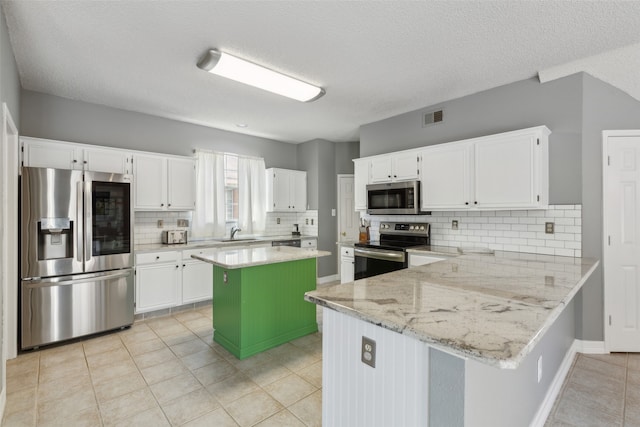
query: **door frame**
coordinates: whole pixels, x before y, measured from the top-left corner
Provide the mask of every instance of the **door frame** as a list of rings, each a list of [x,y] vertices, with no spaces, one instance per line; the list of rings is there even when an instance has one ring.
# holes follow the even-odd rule
[[[342,207],[340,202],[341,200],[341,192],[340,188],[341,178],[351,178],[355,179],[355,175],[353,173],[349,174],[337,174],[336,182],[337,190],[336,192],[337,196],[337,200],[336,207],[337,205],[336,228],[337,232],[336,237],[336,242],[340,242],[341,238],[340,233],[341,233],[340,222],[340,216]],[[338,249],[337,250],[338,254],[337,259],[337,266],[338,278],[341,273],[341,261],[339,253],[339,245],[340,244],[336,243]]]
[[[0,160],[2,164],[2,176],[0,180],[0,187],[2,191],[2,229],[1,240],[2,250],[0,288],[2,295],[2,304],[0,308],[0,319],[2,319],[2,378],[2,391],[0,395],[0,416],[3,416],[6,402],[6,360],[17,356],[17,330],[18,256],[17,252],[18,244],[18,160],[19,133],[6,103],[2,103],[2,131],[0,135],[0,149],[2,153]]]
[[[603,316],[604,346],[605,352],[610,352],[611,339],[608,330],[608,313],[613,312],[608,306],[608,291],[610,291],[607,284],[607,264],[610,258],[608,240],[609,233],[608,224],[608,213],[605,194],[609,177],[609,137],[640,136],[640,130],[603,130],[602,133],[602,231],[602,253],[603,285]]]

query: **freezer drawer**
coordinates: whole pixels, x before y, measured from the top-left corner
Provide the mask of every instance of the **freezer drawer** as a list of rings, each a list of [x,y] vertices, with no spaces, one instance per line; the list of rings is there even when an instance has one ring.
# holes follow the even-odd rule
[[[134,291],[133,268],[107,272],[58,277],[54,278],[28,281],[21,281],[21,348],[26,349],[130,325],[134,322]]]

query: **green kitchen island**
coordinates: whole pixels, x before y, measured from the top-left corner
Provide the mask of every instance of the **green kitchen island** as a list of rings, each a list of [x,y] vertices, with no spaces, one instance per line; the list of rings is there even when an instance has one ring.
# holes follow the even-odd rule
[[[221,249],[208,256],[191,255],[196,259],[213,264],[213,316],[214,340],[238,358],[243,359],[292,340],[317,331],[316,306],[304,300],[304,293],[316,289],[316,258],[330,255],[331,252],[283,246],[278,247],[240,248]]]

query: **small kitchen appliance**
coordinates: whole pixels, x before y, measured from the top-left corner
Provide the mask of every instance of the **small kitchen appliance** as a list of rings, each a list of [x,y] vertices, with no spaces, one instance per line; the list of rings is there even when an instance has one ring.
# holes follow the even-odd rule
[[[356,280],[374,276],[406,268],[408,267],[408,257],[405,249],[412,247],[430,245],[430,223],[396,223],[382,222],[380,226],[380,241],[359,242],[354,244],[354,279]]]
[[[400,182],[377,184],[371,184],[366,186],[367,200],[367,213],[371,215],[388,215],[392,214],[405,215],[411,215],[420,214],[420,181],[405,181]]]
[[[298,227],[299,227],[298,224],[293,224],[292,236],[300,236],[301,234]]]
[[[162,232],[162,244],[184,244],[188,243],[187,230],[166,230]]]

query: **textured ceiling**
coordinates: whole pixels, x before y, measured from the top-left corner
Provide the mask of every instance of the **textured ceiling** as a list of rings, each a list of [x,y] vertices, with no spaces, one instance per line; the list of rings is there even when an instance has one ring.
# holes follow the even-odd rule
[[[311,1],[2,1],[23,88],[65,97],[293,143],[319,138],[335,141],[357,140],[360,125],[537,75],[540,70],[550,70],[548,78],[586,69],[640,100],[637,55],[618,55],[612,63],[606,52],[622,48],[640,51],[640,2],[490,1],[355,2]],[[209,48],[217,48],[324,87],[328,94],[314,103],[300,103],[209,74],[195,67],[200,56]],[[237,123],[248,123],[248,128],[237,128]]]

